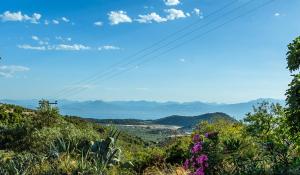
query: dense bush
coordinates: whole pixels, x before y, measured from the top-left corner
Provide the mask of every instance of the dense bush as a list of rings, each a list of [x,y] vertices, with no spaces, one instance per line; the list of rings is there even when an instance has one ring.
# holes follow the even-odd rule
[[[254,108],[253,112],[248,114],[245,119],[245,123],[230,123],[227,121],[219,121],[212,123],[202,122],[194,134],[193,143],[190,148],[190,158],[185,161],[184,166],[196,175],[201,174],[287,174],[300,174],[300,166],[299,162],[300,158],[299,141],[295,141],[289,132],[289,126],[286,120],[286,116],[284,108],[277,104],[262,103],[260,106]]]

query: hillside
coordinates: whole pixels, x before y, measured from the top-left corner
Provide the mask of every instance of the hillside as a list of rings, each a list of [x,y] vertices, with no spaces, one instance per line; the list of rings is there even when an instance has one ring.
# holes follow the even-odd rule
[[[129,124],[134,123],[144,125],[141,127],[133,126],[132,129],[124,128],[118,131],[115,126],[110,127],[99,123],[101,120],[87,119],[71,116],[63,116],[58,113],[58,109],[44,103],[36,110],[30,110],[19,106],[0,104],[0,174],[37,174],[100,174],[107,175],[114,174],[135,175],[158,174],[179,174],[185,175],[190,173],[182,168],[185,160],[189,159],[197,145],[202,144],[203,150],[199,150],[195,153],[208,154],[209,167],[216,168],[218,172],[224,171],[224,174],[242,174],[237,168],[249,168],[255,163],[252,169],[246,170],[252,174],[274,174],[282,169],[285,172],[289,171],[293,174],[299,174],[299,152],[295,152],[294,148],[284,147],[293,153],[287,158],[288,162],[280,162],[280,169],[270,168],[275,163],[268,157],[275,153],[264,148],[264,141],[265,129],[261,130],[257,136],[257,129],[266,125],[260,122],[266,120],[265,116],[272,116],[270,126],[278,126],[278,121],[284,120],[273,120],[281,116],[283,109],[279,106],[261,106],[259,110],[248,116],[246,125],[240,122],[236,123],[231,117],[223,113],[212,113],[196,116],[171,116],[151,121],[131,120],[116,120],[120,124],[125,123]],[[151,129],[155,125],[180,125],[184,127],[190,127],[203,120],[212,121],[207,123],[203,123],[192,131],[198,133],[191,139],[190,135],[186,136],[171,129],[165,129],[161,128]],[[275,142],[280,137],[286,139],[286,132],[282,132],[276,128],[268,127],[273,129],[268,135],[278,147],[283,145]],[[266,162],[266,166],[260,168],[257,158],[262,159]],[[203,144],[195,139],[199,133],[204,140]],[[216,155],[222,161],[218,162],[211,158]],[[235,159],[237,155],[241,158],[238,165]],[[226,169],[228,163],[235,168]],[[147,139],[141,139],[144,134],[148,134]],[[114,120],[102,120],[104,122],[113,122]],[[273,114],[275,107],[278,111]],[[299,143],[291,140],[292,144]],[[250,156],[247,152],[253,152]],[[165,138],[158,139],[157,136]],[[282,156],[279,152],[277,156]]]
[[[196,125],[202,121],[209,121],[209,122],[221,119],[234,122],[237,121],[225,113],[209,113],[205,114],[196,116],[183,116],[175,115],[159,119],[151,121],[155,124],[168,125],[174,125],[181,126],[187,128],[191,128]]]
[[[202,121],[209,121],[209,122],[221,119],[229,121],[236,122],[236,120],[225,113],[218,112],[216,113],[210,113],[194,116],[188,116],[174,115],[153,120],[149,120],[129,119],[90,119],[92,118],[86,119],[86,120],[98,123],[106,124],[127,125],[151,125],[155,124],[162,125],[168,125],[185,127],[189,127],[191,128],[197,124]]]
[[[28,174],[27,171],[31,174],[82,174],[80,172],[84,172],[83,174],[101,174],[101,172],[108,172],[104,174],[110,174],[106,168],[108,164],[117,164],[122,165],[120,160],[121,154],[120,150],[126,150],[122,155],[122,162],[124,164],[132,159],[137,152],[143,150],[147,144],[141,139],[123,132],[119,132],[109,127],[104,126],[87,121],[79,117],[71,117],[59,115],[57,108],[46,105],[35,110],[28,109],[14,105],[0,104],[0,174]],[[101,146],[101,152],[97,152],[94,148]],[[85,164],[82,164],[83,156],[85,156]],[[107,145],[110,150],[105,150]]]
[[[186,116],[195,116],[201,114],[211,113],[218,112],[223,112],[229,115],[238,120],[244,118],[246,113],[252,110],[252,107],[263,101],[268,101],[274,103],[279,103],[283,105],[285,104],[283,100],[269,99],[258,99],[250,101],[241,103],[229,104],[207,103],[201,102],[187,102],[183,103],[175,102],[162,102],[140,101],[99,101],[101,100],[94,101],[79,101],[59,100],[58,106],[62,114],[67,115],[72,115],[84,117],[88,118],[90,117],[98,119],[114,118],[115,119],[141,119],[145,120],[150,119],[158,119],[167,116],[177,115]],[[21,105],[21,106],[33,109],[37,107],[38,100],[0,100],[0,102],[11,104]]]

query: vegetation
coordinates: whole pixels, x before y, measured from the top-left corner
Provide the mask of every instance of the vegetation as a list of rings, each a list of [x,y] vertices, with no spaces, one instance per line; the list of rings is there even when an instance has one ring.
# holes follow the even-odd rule
[[[112,127],[97,123],[93,120],[88,121],[77,117],[61,116],[57,108],[51,106],[49,102],[42,100],[37,110],[29,110],[15,105],[0,104],[0,174],[8,175],[21,174],[130,174],[143,174],[147,175],[166,174],[216,175],[221,174],[235,175],[288,174],[295,175],[300,174],[300,143],[299,86],[299,73],[294,78],[287,93],[287,107],[283,107],[278,104],[270,104],[265,102],[253,108],[252,112],[248,113],[243,121],[235,121],[225,114],[219,113],[213,117],[202,118],[198,117],[191,117],[194,122],[188,121],[185,117],[175,116],[160,121],[160,124],[178,123],[182,126],[196,126],[191,135],[166,139],[160,143],[152,144],[129,132],[119,131]],[[299,69],[299,52],[300,38],[298,38],[289,46],[288,57],[288,67],[291,72]],[[140,123],[135,119],[133,122]]]
[[[291,83],[289,84],[289,88],[286,93],[287,97],[286,101],[287,101],[288,106],[287,111],[288,115],[287,116],[288,121],[291,127],[291,131],[293,132],[300,133],[300,75],[299,71],[300,67],[300,36],[293,41],[293,42],[288,45],[287,59],[288,65],[287,67],[291,73],[296,73],[292,75],[293,79]]]

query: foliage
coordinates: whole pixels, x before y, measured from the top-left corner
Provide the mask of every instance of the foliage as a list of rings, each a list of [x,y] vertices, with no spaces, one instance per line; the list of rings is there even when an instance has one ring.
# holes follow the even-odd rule
[[[193,173],[198,174],[229,174],[299,174],[300,170],[299,157],[300,153],[299,146],[299,140],[295,141],[289,131],[289,126],[286,120],[286,114],[284,108],[277,104],[269,104],[265,102],[256,107],[254,107],[253,112],[246,114],[245,123],[230,123],[227,121],[217,121],[213,123],[203,122],[200,124],[194,135],[194,142],[191,146],[190,155],[190,159],[186,160],[184,166]],[[200,160],[200,155],[207,156],[208,169],[205,165],[201,164],[203,161],[197,161],[197,157]]]
[[[191,157],[184,162],[184,169],[189,170],[190,170],[192,175],[204,175],[207,170],[208,166],[209,166],[208,162],[208,158],[206,154],[203,154],[203,139],[197,134],[195,134],[193,138],[193,143],[190,150],[191,156]]]
[[[0,121],[0,145],[4,152],[0,152],[0,174],[91,174],[106,174],[113,173],[118,174],[117,172],[122,169],[123,172],[132,171],[127,169],[132,167],[131,163],[127,161],[127,157],[123,162],[121,158],[122,153],[120,148],[116,146],[116,142],[117,138],[124,139],[124,134],[115,131],[110,134],[106,132],[110,128],[104,128],[96,124],[88,122],[83,122],[77,118],[63,117],[58,114],[58,110],[52,107],[46,102],[41,104],[37,111],[28,111],[22,108],[10,105],[0,105],[0,112],[1,116]],[[126,141],[133,141],[132,137]],[[124,146],[124,141],[121,141]]]
[[[291,83],[289,84],[289,88],[286,92],[286,97],[287,95],[286,101],[288,106],[287,111],[287,118],[292,132],[300,132],[300,74],[298,73],[297,73],[292,75],[293,79]],[[299,70],[300,66],[300,36],[293,41],[293,42],[288,45],[287,60],[287,64],[288,64],[287,68],[292,72]]]
[[[174,142],[169,144],[166,149],[166,161],[167,163],[176,164],[182,164],[184,160],[188,158],[189,154],[189,152],[188,152],[190,144],[191,144],[190,141],[189,137],[180,137],[182,138],[175,139]]]
[[[254,112],[248,114],[245,120],[247,125],[246,127],[247,133],[254,137],[254,139],[260,147],[262,151],[262,156],[269,162],[267,163],[273,167],[269,170],[273,173],[285,174],[292,173],[298,170],[293,170],[294,162],[297,157],[299,157],[299,151],[297,154],[297,150],[299,146],[298,143],[293,140],[293,136],[289,132],[289,126],[286,120],[286,116],[285,111],[279,104],[274,104],[262,103],[258,108],[254,108]]]
[[[293,42],[288,45],[288,49],[287,56],[288,67],[287,67],[291,72],[294,71],[298,70],[300,66],[300,37],[297,37]]]

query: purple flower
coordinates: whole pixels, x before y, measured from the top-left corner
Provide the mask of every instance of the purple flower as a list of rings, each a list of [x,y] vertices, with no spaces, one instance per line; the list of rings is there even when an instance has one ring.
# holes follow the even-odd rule
[[[194,174],[195,175],[205,175],[204,170],[201,166],[200,168],[198,168]]]
[[[205,137],[209,139],[212,139],[217,138],[218,134],[220,133],[216,132],[207,132],[209,133],[205,133]]]
[[[193,142],[195,143],[200,141],[200,135],[199,134],[195,134],[193,138]]]
[[[196,157],[196,162],[201,165],[206,161],[208,160],[208,159],[207,155],[203,155],[199,156],[197,159]]]
[[[189,167],[189,160],[187,159],[184,163],[183,167],[186,171]]]
[[[205,133],[205,137],[208,138],[209,137],[209,133]]]
[[[192,153],[196,153],[202,150],[202,143],[201,142],[197,142],[192,148],[191,151]]]

